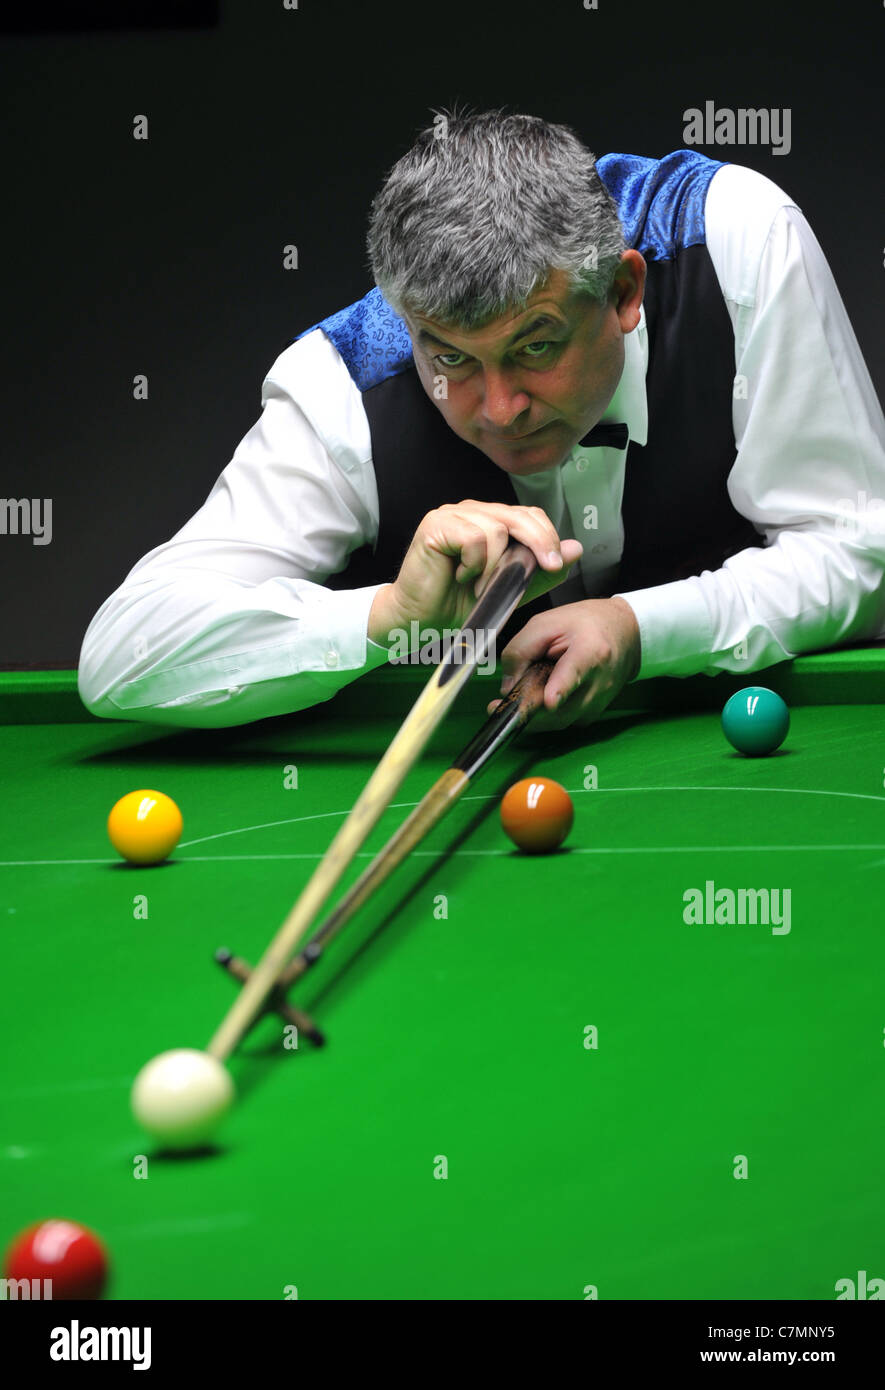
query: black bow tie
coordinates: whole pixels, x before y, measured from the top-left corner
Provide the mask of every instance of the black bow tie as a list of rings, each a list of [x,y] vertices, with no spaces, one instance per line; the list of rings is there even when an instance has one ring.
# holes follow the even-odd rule
[[[621,449],[627,449],[629,434],[627,425],[623,423],[600,422],[589,431],[579,442],[580,448],[609,447]]]

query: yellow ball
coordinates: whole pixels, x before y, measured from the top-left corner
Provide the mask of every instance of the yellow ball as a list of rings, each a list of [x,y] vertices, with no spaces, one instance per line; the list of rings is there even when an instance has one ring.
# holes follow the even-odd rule
[[[168,796],[156,790],[140,789],[124,795],[113,807],[108,817],[107,828],[110,841],[119,854],[130,863],[145,865],[159,864],[170,854],[179,841],[183,826],[182,815],[176,803]]]

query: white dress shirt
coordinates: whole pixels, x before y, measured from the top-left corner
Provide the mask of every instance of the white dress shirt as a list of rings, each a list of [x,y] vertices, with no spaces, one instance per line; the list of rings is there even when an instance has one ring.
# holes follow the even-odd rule
[[[734,329],[736,384],[732,420],[737,454],[727,482],[732,504],[759,529],[766,547],[741,550],[716,571],[623,595],[637,615],[642,645],[640,677],[756,670],[804,651],[885,634],[885,419],[823,251],[798,207],[770,179],[743,167],[726,164],[710,181],[706,202],[707,245]],[[369,429],[360,393],[333,344],[318,329],[283,350],[262,384],[262,415],[237,448],[200,510],[170,540],[147,553],[95,615],[84,638],[79,677],[82,700],[97,715],[185,725],[233,725],[314,705],[388,658],[367,636],[368,613],[379,585],[335,592],[323,586],[355,549],[376,539],[379,517]],[[519,502],[544,507],[562,537],[576,537],[585,545],[582,561],[552,600],[565,603],[604,592],[622,553],[625,449],[576,447],[561,465],[531,477],[512,479]],[[604,420],[626,422],[631,440],[646,443],[647,335],[644,310],[637,328],[625,338],[625,365]],[[596,507],[596,527],[585,527],[590,507]]]

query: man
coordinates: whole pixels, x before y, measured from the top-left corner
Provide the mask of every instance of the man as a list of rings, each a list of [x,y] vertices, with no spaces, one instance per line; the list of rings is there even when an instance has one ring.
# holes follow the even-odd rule
[[[885,632],[885,528],[865,501],[885,497],[885,421],[829,269],[805,218],[785,194],[761,175],[684,150],[656,160],[613,154],[596,162],[570,130],[533,117],[492,113],[438,119],[393,168],[372,208],[368,246],[377,289],[301,336],[277,359],[263,386],[263,412],[194,519],[143,559],[95,616],[84,641],[80,671],[81,697],[99,715],[195,725],[232,725],[309,706],[402,651],[402,633],[457,626],[512,536],[532,547],[540,567],[530,596],[551,595],[503,652],[507,688],[529,661],[545,653],[558,659],[545,691],[548,726],[593,719],[630,679],[729,670],[749,673],[795,654]]]

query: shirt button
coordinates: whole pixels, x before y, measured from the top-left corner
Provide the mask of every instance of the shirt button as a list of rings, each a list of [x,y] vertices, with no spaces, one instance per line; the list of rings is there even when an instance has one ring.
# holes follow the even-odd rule
[[[338,663],[338,654],[333,650],[329,650],[325,655],[325,663],[327,667],[334,668]]]
[[[588,464],[587,460],[583,458],[579,458],[576,462],[575,467],[577,472],[582,473],[587,470]]]

